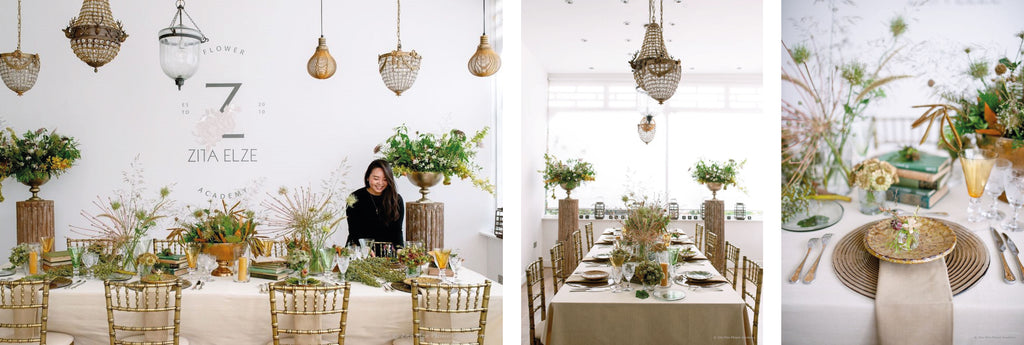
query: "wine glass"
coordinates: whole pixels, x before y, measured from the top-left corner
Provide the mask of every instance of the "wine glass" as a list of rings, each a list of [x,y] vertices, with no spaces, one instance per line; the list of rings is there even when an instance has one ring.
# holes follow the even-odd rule
[[[212,282],[212,271],[219,266],[218,265],[215,257],[211,255],[207,254],[200,254],[198,258],[198,267],[202,272],[203,276],[201,279],[206,282]]]
[[[88,279],[94,277],[91,269],[94,265],[98,263],[99,257],[97,253],[87,251],[82,254],[81,260],[86,270],[86,278]]]
[[[72,246],[68,248],[68,250],[71,257],[72,265],[72,278],[78,278],[80,274],[79,271],[82,265],[81,259],[82,253],[87,247],[81,246]]]
[[[976,149],[967,149],[962,152],[959,158],[964,174],[968,192],[971,198],[968,209],[968,222],[977,222],[984,219],[981,213],[980,206],[980,197],[984,194],[984,189],[996,160],[997,156],[993,150]]]
[[[989,180],[984,189],[984,193],[991,201],[991,205],[988,210],[983,211],[983,215],[986,219],[998,222],[1004,219],[1004,215],[999,212],[997,199],[999,195],[1003,193],[1007,173],[1012,167],[1012,162],[1004,158],[1000,158],[995,161]]]
[[[457,257],[453,256],[449,258],[449,264],[453,272],[452,281],[457,283],[459,282],[458,277],[458,273],[462,266],[464,260],[461,256]]]
[[[188,243],[185,251],[188,268],[188,272],[189,280],[192,280],[194,278],[194,274],[197,268],[197,263],[201,248],[198,243]]]
[[[625,287],[623,291],[632,291],[631,284],[631,280],[635,272],[637,264],[635,261],[628,261],[623,264],[624,285]]]
[[[442,282],[446,282],[447,278],[445,274],[447,265],[448,265],[451,249],[434,248],[430,253],[433,257],[435,263],[439,269],[439,277]]]
[[[361,254],[360,248],[356,244],[352,244],[348,246],[349,252],[350,252],[354,259],[360,259],[362,258],[360,254]]]
[[[1007,173],[1005,184],[1005,190],[1008,202],[1014,207],[1014,214],[1013,218],[1006,221],[1003,225],[1004,229],[1011,231],[1017,231],[1024,230],[1024,224],[1020,223],[1019,216],[1021,208],[1024,204],[1024,169],[1016,168]]]
[[[336,280],[340,283],[345,283],[345,275],[349,266],[349,257],[345,256],[337,255],[334,259],[334,265],[338,266],[339,274],[339,278]]]
[[[619,284],[621,280],[622,276],[622,271],[621,266],[617,267],[613,266],[612,274],[609,277],[609,283],[611,284],[613,293],[617,293],[622,292],[619,288]]]

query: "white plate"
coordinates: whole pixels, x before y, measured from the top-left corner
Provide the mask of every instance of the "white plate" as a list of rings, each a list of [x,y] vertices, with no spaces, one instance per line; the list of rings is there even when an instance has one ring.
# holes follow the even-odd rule
[[[686,278],[694,280],[707,280],[712,278],[713,276],[710,272],[706,271],[689,271],[684,274]]]
[[[600,254],[595,254],[593,257],[596,259],[600,259],[602,260],[611,258],[611,254],[609,253],[598,253]]]
[[[4,277],[14,275],[16,272],[16,270],[14,269],[0,269],[0,277]]]
[[[685,299],[686,295],[683,291],[679,290],[669,289],[664,290],[657,290],[652,294],[655,298],[667,301],[675,301]]]

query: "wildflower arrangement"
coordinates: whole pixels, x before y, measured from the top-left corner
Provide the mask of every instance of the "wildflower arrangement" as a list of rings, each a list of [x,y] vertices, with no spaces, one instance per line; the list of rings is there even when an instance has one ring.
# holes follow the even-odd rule
[[[641,282],[646,285],[654,285],[659,284],[664,277],[664,273],[658,263],[651,261],[643,261],[637,265],[635,274]]]
[[[721,183],[726,190],[728,186],[737,184],[736,175],[745,162],[737,162],[733,159],[723,162],[708,160],[706,161],[702,159],[695,163],[695,165],[689,169],[694,180],[699,183],[703,184],[710,183]]]
[[[240,201],[229,208],[225,200],[221,200],[222,209],[212,208],[212,200],[207,208],[197,208],[193,210],[191,205],[186,207],[190,211],[189,218],[180,220],[176,219],[181,227],[169,229],[172,233],[166,238],[176,240],[181,243],[247,243],[252,249],[257,247],[255,236],[257,232],[255,228],[258,224],[255,220],[255,212],[239,207]]]
[[[897,169],[888,162],[878,160],[876,157],[859,163],[852,168],[850,173],[849,182],[852,185],[867,191],[887,191],[891,185],[898,182]]]
[[[626,219],[622,222],[623,236],[623,241],[636,245],[640,245],[644,248],[653,250],[656,243],[664,240],[670,220],[666,210],[658,201],[645,197],[639,197],[634,193],[630,193],[622,197],[623,202],[627,205],[628,212]]]
[[[470,137],[463,131],[455,129],[441,135],[416,132],[410,136],[407,126],[403,125],[395,128],[395,133],[374,149],[374,153],[379,154],[390,163],[394,173],[400,177],[413,172],[430,172],[439,173],[444,176],[443,184],[449,185],[453,176],[457,177],[463,180],[469,179],[475,186],[493,195],[495,186],[486,179],[478,176],[482,168],[473,161],[477,153],[477,149],[481,144],[489,129],[485,127]]]
[[[28,262],[29,257],[28,253],[32,250],[27,243],[21,243],[12,248],[9,257],[9,262],[16,267],[19,267],[27,262]]]
[[[431,261],[432,258],[423,247],[405,247],[405,248],[399,249],[397,253],[397,257],[398,261],[407,267],[411,268],[421,266]]]
[[[352,254],[348,248],[343,246],[333,245],[332,248],[334,249],[335,253],[338,257],[348,257]]]
[[[558,160],[554,155],[545,154],[545,169],[538,171],[543,174],[544,184],[545,188],[552,192],[552,199],[556,198],[554,187],[561,185],[567,190],[567,194],[571,190],[576,188],[584,182],[595,180],[595,172],[592,164],[577,158],[569,159],[565,161]]]
[[[310,187],[301,187],[295,190],[291,190],[281,186],[275,196],[268,193],[269,198],[263,202],[263,206],[270,217],[267,222],[269,232],[279,237],[287,237],[294,241],[298,241],[302,250],[325,248],[327,242],[335,232],[339,224],[346,219],[345,209],[355,203],[354,197],[350,194],[344,181],[349,169],[346,158],[330,176],[322,182],[320,191],[315,191]],[[290,252],[293,246],[289,246]]]
[[[81,155],[77,142],[74,138],[58,134],[54,131],[43,128],[33,131],[29,131],[20,136],[9,126],[6,131],[0,132],[0,181],[9,176],[14,176],[19,182],[26,183],[35,180],[43,180],[58,176],[66,172]],[[0,195],[0,201],[4,201],[1,193]]]

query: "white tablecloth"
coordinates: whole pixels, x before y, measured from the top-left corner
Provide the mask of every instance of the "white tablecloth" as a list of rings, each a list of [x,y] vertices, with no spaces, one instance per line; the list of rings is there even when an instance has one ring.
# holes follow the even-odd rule
[[[572,292],[570,285],[563,286],[550,302],[548,324],[548,345],[579,344],[745,344],[744,304],[739,294],[728,285],[721,286],[721,291],[706,290],[694,292],[673,283],[671,289],[685,290],[686,298],[678,301],[666,302],[655,298],[639,299],[634,296],[634,292],[613,293],[609,291],[601,292]],[[717,273],[707,260],[680,266],[678,272],[693,270],[703,270]],[[596,246],[587,256],[610,252],[609,246]],[[582,263],[576,272],[594,269],[601,269],[611,272],[611,267],[588,267],[587,263]],[[633,284],[634,289],[643,289],[639,284]]]
[[[844,216],[838,224],[822,230],[801,233],[782,231],[781,249],[782,253],[782,343],[787,344],[878,344],[874,301],[849,289],[838,280],[832,267],[832,253],[838,240],[859,226],[875,220],[884,219],[882,215],[869,216],[859,213],[857,199],[852,203],[842,203],[845,209]],[[946,219],[960,224],[975,232],[989,249],[990,265],[985,275],[977,284],[953,298],[953,326],[954,344],[1024,344],[1024,287],[1019,270],[1013,266],[1014,275],[1018,278],[1017,284],[1009,285],[1003,281],[1001,263],[987,222],[966,223],[967,194],[965,185],[950,186],[950,193],[932,209],[921,209],[920,212],[941,211],[949,212],[950,216],[935,218]],[[830,232],[834,234],[821,260],[815,281],[808,285],[799,282],[794,284],[788,282],[807,249],[807,240],[818,237]],[[1024,233],[1007,234],[1024,251]],[[1009,218],[1013,214],[1009,205],[1001,204],[1000,208]],[[810,255],[804,269],[804,274],[817,254],[817,250]],[[913,206],[899,204],[899,208],[914,211]],[[1011,265],[1016,265],[1008,251],[1005,256]]]
[[[181,334],[189,339],[192,344],[208,345],[233,344],[265,344],[272,340],[269,305],[269,295],[258,293],[258,285],[269,280],[253,279],[248,283],[235,283],[228,276],[207,284],[202,290],[182,290]],[[350,344],[390,344],[394,338],[412,335],[411,297],[407,292],[391,292],[353,282],[347,321],[346,342]],[[74,289],[51,289],[48,329],[75,335],[75,345],[109,344],[103,285],[102,281],[90,281]],[[500,344],[502,335],[502,286],[492,282],[485,339],[487,344]],[[460,281],[467,283],[481,282],[486,278],[468,269],[459,271]]]

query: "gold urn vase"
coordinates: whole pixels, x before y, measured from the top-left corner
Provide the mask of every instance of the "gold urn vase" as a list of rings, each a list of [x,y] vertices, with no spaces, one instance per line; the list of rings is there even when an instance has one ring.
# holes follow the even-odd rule
[[[40,190],[40,186],[48,182],[50,178],[48,174],[45,178],[37,178],[26,181],[22,181],[22,183],[30,187],[29,191],[33,194],[27,201],[35,201],[44,200],[37,195]]]
[[[444,175],[434,172],[412,172],[407,175],[410,182],[416,186],[420,187],[421,198],[415,202],[420,203],[429,203],[433,202],[427,198],[427,194],[429,194],[429,188],[436,185],[443,180]]]
[[[713,182],[710,182],[706,183],[707,188],[712,191],[713,195],[713,200],[717,200],[716,197],[717,191],[721,190],[723,186],[723,184],[721,183]]]
[[[210,273],[214,276],[222,277],[233,275],[231,267],[238,258],[242,256],[248,244],[243,242],[240,243],[203,243],[201,252],[214,256],[218,263],[218,267]]]

